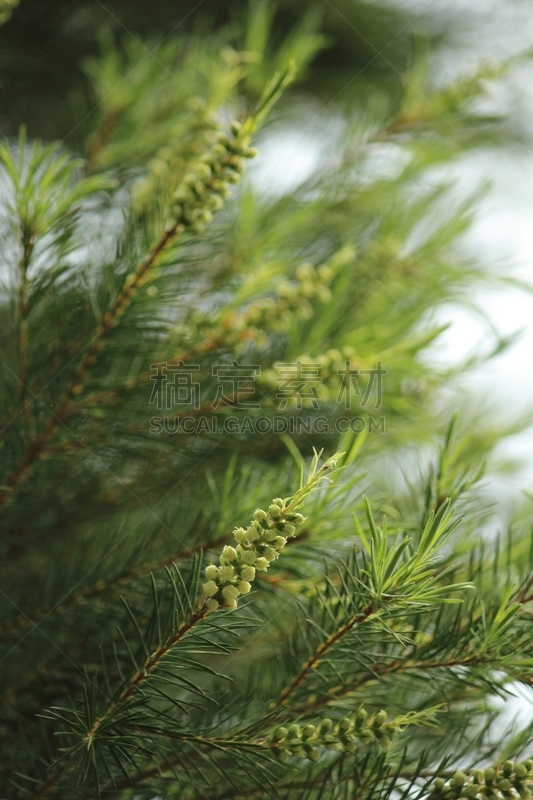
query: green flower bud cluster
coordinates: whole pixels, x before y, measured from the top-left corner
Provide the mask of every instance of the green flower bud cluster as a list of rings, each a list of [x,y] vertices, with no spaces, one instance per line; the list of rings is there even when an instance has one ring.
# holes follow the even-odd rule
[[[155,155],[148,163],[146,173],[133,185],[133,202],[136,209],[140,212],[149,204],[153,203],[154,193],[160,194],[162,201],[169,202],[179,176],[184,175],[190,164],[196,162],[213,143],[218,127],[217,121],[205,102],[197,98],[192,98],[189,102],[190,113],[185,120],[181,119],[172,129],[164,146],[160,147]]]
[[[260,329],[269,329],[275,331],[285,331],[290,323],[289,314],[295,314],[298,319],[309,319],[313,312],[311,301],[328,302],[331,297],[330,285],[334,277],[334,273],[326,264],[316,268],[310,264],[301,264],[296,271],[296,282],[283,281],[276,289],[276,297],[263,298],[250,305],[245,312],[246,321],[248,325],[253,325]]]
[[[244,167],[243,159],[252,158],[257,155],[257,150],[248,145],[249,134],[243,132],[243,128],[237,121],[231,124],[231,136],[220,133],[218,139],[209,152],[203,155],[189,173],[185,175],[181,184],[173,195],[173,213],[177,223],[195,232],[199,232],[211,221],[213,213],[223,207],[223,199],[229,195],[230,184],[239,183]]]
[[[469,774],[459,771],[447,780],[440,778],[435,779],[434,783],[433,796],[445,798],[449,800],[458,800],[462,798],[486,800],[511,800],[511,798],[521,798],[521,800],[531,800],[532,794],[528,785],[533,782],[533,760],[529,760],[522,763],[507,761],[495,768],[478,769]]]
[[[257,571],[266,571],[271,563],[278,558],[288,539],[295,536],[297,527],[305,522],[305,517],[299,513],[292,511],[281,498],[275,498],[267,510],[257,509],[254,513],[253,518],[247,528],[238,527],[234,531],[235,546],[225,545],[219,557],[219,565],[209,565],[205,571],[206,581],[203,585],[203,595],[208,611],[215,611],[221,607],[232,610],[236,608],[238,597],[249,593]]]
[[[307,299],[313,297],[323,302],[327,302],[331,295],[329,284],[333,280],[334,272],[328,265],[322,265],[316,269],[307,263],[297,268],[297,274],[301,279],[296,283],[282,282],[275,291],[274,296],[262,297],[249,303],[244,309],[234,310],[224,316],[216,327],[208,327],[205,334],[210,340],[217,341],[222,338],[226,344],[234,347],[237,352],[250,340],[263,347],[268,344],[268,332],[284,332],[292,325],[293,314],[299,318],[308,318],[313,311]],[[203,328],[201,316],[193,326],[197,329]],[[312,274],[312,280],[308,280],[310,270]],[[304,272],[307,277],[302,279]]]
[[[296,278],[295,282],[283,281],[274,291],[273,296],[262,297],[252,301],[244,308],[226,312],[218,322],[213,326],[209,318],[200,314],[181,330],[176,326],[174,330],[180,334],[194,336],[196,331],[202,330],[205,337],[213,341],[223,341],[228,346],[233,346],[238,353],[251,339],[260,347],[268,346],[268,332],[283,332],[289,329],[293,320],[293,314],[300,318],[308,318],[313,311],[308,300],[315,299],[321,302],[327,302],[331,295],[330,285],[340,268],[354,259],[354,251],[352,247],[347,246],[340,249],[325,263],[317,267],[307,264],[301,264],[296,270]],[[263,376],[258,376],[258,383],[262,383],[268,388],[279,389],[278,376],[273,370],[263,372]],[[354,353],[353,349],[346,348]]]
[[[394,720],[388,723],[386,711],[381,711],[371,717],[362,706],[358,711],[345,717],[336,724],[328,718],[322,719],[318,725],[308,724],[303,727],[295,723],[287,727],[281,726],[276,729],[269,738],[269,745],[278,759],[285,763],[291,755],[316,761],[320,758],[321,750],[337,750],[353,753],[362,746],[376,744],[386,747],[390,745],[390,734],[399,729]]]
[[[219,557],[219,565],[212,564],[206,568],[202,596],[199,604],[210,612],[222,607],[229,609],[236,609],[239,595],[248,593],[257,571],[265,571],[273,561],[278,558],[288,539],[295,536],[297,527],[302,525],[307,519],[296,510],[301,508],[307,497],[324,484],[324,480],[331,483],[333,475],[337,472],[337,463],[344,453],[337,452],[320,465],[321,452],[315,451],[306,480],[293,496],[285,499],[275,498],[266,511],[258,508],[254,513],[253,518],[247,528],[238,527],[234,531],[235,546],[226,545]]]
[[[244,313],[246,327],[256,326],[259,333],[264,330],[285,332],[291,323],[291,314],[302,320],[310,318],[313,311],[312,302],[328,302],[331,298],[331,284],[340,268],[353,261],[355,254],[352,247],[346,246],[337,251],[327,262],[317,267],[307,263],[302,264],[296,269],[294,281],[284,281],[276,288],[276,297],[263,298],[250,305]]]

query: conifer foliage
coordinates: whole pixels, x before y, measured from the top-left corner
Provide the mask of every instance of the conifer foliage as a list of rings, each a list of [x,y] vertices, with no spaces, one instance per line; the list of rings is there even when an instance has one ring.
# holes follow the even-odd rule
[[[505,432],[442,421],[436,400],[454,371],[435,366],[427,351],[441,332],[431,314],[441,303],[466,300],[487,273],[456,246],[471,217],[471,202],[450,203],[449,186],[434,179],[439,169],[471,147],[505,141],[507,121],[481,102],[494,69],[432,91],[424,63],[405,76],[402,95],[383,102],[308,99],[300,83],[327,42],[313,11],[281,39],[272,34],[273,9],[260,1],[250,7],[246,25],[156,43],[102,35],[102,55],[83,64],[95,102],[83,153],[36,141],[25,133],[0,145],[2,208],[1,373],[0,797],[12,799],[177,798],[187,800],[429,797],[433,800],[528,800],[533,779],[532,725],[506,720],[500,701],[533,681],[531,537],[527,509],[495,547],[483,545],[488,509],[480,488],[485,461]],[[299,137],[306,128],[313,129],[321,152],[314,169],[290,190],[275,163],[288,134]]]

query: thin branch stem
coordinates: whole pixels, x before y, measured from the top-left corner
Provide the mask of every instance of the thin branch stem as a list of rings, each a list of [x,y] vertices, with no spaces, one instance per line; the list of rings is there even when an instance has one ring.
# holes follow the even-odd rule
[[[83,738],[82,743],[85,747],[90,747],[100,728],[110,717],[122,709],[149,677],[161,661],[178,642],[182,640],[191,629],[208,614],[206,607],[202,606],[190,616],[189,620],[181,625],[176,632],[169,637],[150,657],[146,659],[143,665],[132,677],[124,688],[116,701],[111,704],[101,716],[97,718]],[[32,795],[31,800],[39,800],[49,794],[75,766],[76,760],[70,766],[56,772],[44,783],[37,789],[36,793]]]
[[[25,615],[20,615],[0,625],[0,636],[40,625],[44,620],[67,611],[76,606],[83,604],[88,600],[102,595],[118,587],[151,573],[161,570],[179,560],[185,559],[205,550],[217,548],[227,540],[227,535],[223,535],[210,542],[201,544],[193,548],[185,548],[154,563],[148,563],[132,569],[126,570],[106,580],[99,579],[95,584],[85,587],[51,609],[38,611],[36,616],[32,619]]]
[[[19,262],[19,284],[17,318],[17,345],[19,364],[19,381],[18,392],[27,438],[31,439],[31,425],[30,406],[27,395],[28,363],[28,326],[27,322],[28,302],[28,290],[29,286],[28,271],[35,244],[34,236],[23,237],[23,252]]]
[[[158,242],[154,244],[147,255],[137,266],[133,273],[127,277],[120,291],[101,320],[88,349],[84,355],[72,381],[49,418],[47,423],[39,436],[31,440],[24,455],[12,473],[4,482],[5,488],[0,495],[0,508],[13,494],[13,490],[27,478],[34,463],[46,449],[49,441],[57,428],[68,414],[71,408],[74,398],[82,392],[90,370],[96,362],[101,351],[105,345],[105,337],[117,324],[138,291],[146,281],[148,274],[171,243],[184,229],[183,225],[175,221],[165,229]]]
[[[116,701],[96,720],[91,728],[84,737],[84,742],[89,743],[93,740],[99,728],[110,716],[118,711],[132,698],[139,688],[148,678],[161,661],[181,639],[194,628],[197,623],[204,619],[208,612],[205,606],[201,606],[196,612],[192,613],[189,619],[179,627],[177,631],[173,634],[148,657],[142,666],[133,676],[124,688]]]
[[[353,683],[345,684],[336,694],[330,693],[323,696],[313,703],[291,709],[292,715],[297,715],[321,708],[340,699],[364,686],[389,674],[401,674],[408,671],[442,669],[450,669],[457,666],[466,666],[480,664],[486,662],[486,657],[478,654],[473,654],[467,657],[438,661],[405,661],[401,659],[397,659],[385,665],[381,666],[376,664],[371,667]]]
[[[300,671],[289,685],[284,689],[279,698],[271,707],[275,709],[286,705],[291,697],[299,686],[303,683],[311,672],[318,667],[321,661],[331,648],[357,625],[364,623],[379,611],[373,604],[369,604],[362,611],[355,615],[344,625],[339,628],[318,646],[311,658],[303,665]]]

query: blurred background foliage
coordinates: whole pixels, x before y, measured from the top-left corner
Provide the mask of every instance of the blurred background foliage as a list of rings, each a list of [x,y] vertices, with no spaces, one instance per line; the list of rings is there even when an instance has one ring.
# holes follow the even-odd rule
[[[0,633],[3,718],[1,778],[10,781],[13,765],[38,785],[57,752],[54,721],[36,716],[52,704],[76,704],[90,673],[106,681],[113,647],[112,694],[140,651],[135,627],[117,598],[120,592],[137,611],[140,626],[151,616],[149,574],[165,592],[166,568],[177,560],[189,570],[192,551],[214,555],[257,506],[294,489],[294,466],[314,445],[348,450],[348,467],[342,485],[310,502],[311,525],[257,590],[257,608],[266,619],[316,594],[317,584],[356,543],[351,513],[367,491],[380,518],[387,513],[393,534],[406,529],[417,543],[428,515],[448,497],[465,520],[445,556],[462,577],[478,580],[477,606],[447,621],[456,638],[441,634],[450,662],[470,654],[471,617],[489,629],[509,600],[509,580],[523,604],[531,603],[530,499],[508,528],[496,559],[482,548],[494,501],[482,493],[484,470],[500,440],[525,428],[526,417],[501,422],[470,409],[453,419],[446,391],[454,377],[509,347],[488,318],[483,351],[454,366],[432,362],[430,347],[444,331],[434,312],[447,302],[471,308],[476,286],[513,284],[509,275],[488,273],[482,260],[460,249],[481,192],[455,193],[454,169],[467,152],[516,140],[516,129],[491,94],[507,67],[482,64],[449,84],[435,80],[431,59],[435,34],[418,34],[416,14],[350,0],[266,3],[74,2],[24,1],[0,5],[1,130],[10,139],[1,147],[5,200],[1,222],[4,285],[0,310],[2,441],[2,592]],[[149,434],[150,366],[183,355],[200,364],[206,397],[215,397],[211,368],[222,358],[263,364],[259,394],[270,414],[276,389],[273,364],[309,356],[323,365],[324,414],[336,418],[337,368],[346,355],[365,368],[381,360],[388,371],[382,406],[386,436],[336,436],[229,436]],[[413,770],[439,763],[443,752],[473,762],[523,750],[530,738],[528,727],[502,741],[493,735],[494,699],[517,680],[530,681],[531,647],[522,623],[515,629],[525,662],[517,665],[511,636],[479,672],[440,673],[422,693],[414,677],[368,692],[368,704],[389,700],[398,710],[430,704],[453,684],[452,711],[428,745],[424,733],[405,757]],[[230,199],[208,226],[172,243],[156,268],[129,299],[129,278],[158,241],[176,207],[188,202],[195,179],[181,182],[233,117],[245,120],[268,81],[289,58],[299,65],[295,86],[282,98],[256,138],[261,155],[240,190],[223,187]],[[243,694],[251,687],[259,705],[241,703],[238,724],[262,715],[270,691],[307,659],[305,642],[294,640],[288,662],[284,643],[293,624],[287,611],[280,615],[279,632],[232,666]],[[286,175],[277,159],[295,141],[309,158],[305,169]],[[216,727],[220,720],[207,702],[196,711],[198,724]],[[109,331],[102,322],[119,296],[126,309]],[[76,752],[92,722],[84,720],[68,734]],[[253,669],[266,650],[273,665],[287,662],[283,672]],[[423,621],[419,637],[433,643],[431,621]],[[162,787],[154,778],[141,797],[150,797]],[[81,796],[73,778],[64,797]],[[95,337],[107,341],[101,352],[90,350]],[[364,658],[374,657],[375,642],[368,638]],[[87,717],[99,714],[95,692]],[[125,631],[124,646],[117,644],[116,625]],[[177,796],[189,797],[191,786],[176,787]],[[105,769],[97,762],[94,783],[101,781]],[[390,658],[403,650],[390,639]],[[355,641],[346,664],[360,655]],[[208,775],[212,792],[219,775]]]
[[[16,9],[8,26],[0,30],[0,67],[1,97],[0,128],[4,134],[11,135],[23,121],[34,136],[68,138],[71,142],[79,143],[85,131],[79,120],[94,108],[94,99],[80,66],[84,57],[97,55],[102,31],[110,31],[119,39],[130,33],[156,43],[174,36],[207,36],[215,29],[224,37],[231,31],[244,31],[248,4],[240,2],[158,0],[148,3],[138,0],[90,0],[27,0]],[[397,95],[401,76],[412,59],[414,39],[405,15],[399,11],[356,0],[338,0],[334,7],[325,0],[310,4],[304,0],[283,0],[274,7],[274,41],[300,21],[310,10],[328,44],[314,61],[305,85],[306,89],[322,97],[330,98],[340,92],[345,95],[364,92],[366,84],[378,82]]]

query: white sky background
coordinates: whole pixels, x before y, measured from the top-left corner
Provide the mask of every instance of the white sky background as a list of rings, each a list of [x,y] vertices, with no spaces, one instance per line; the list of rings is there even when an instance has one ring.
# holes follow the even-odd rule
[[[492,186],[479,205],[476,220],[463,246],[486,266],[525,281],[533,287],[533,57],[530,63],[514,67],[502,85],[494,84],[494,102],[511,117],[518,139],[501,149],[480,149],[465,157],[453,172],[447,171],[444,177],[457,176],[458,200],[467,192],[487,179]],[[395,4],[411,13],[412,27],[435,32],[447,30],[444,41],[434,53],[434,76],[437,83],[447,83],[456,75],[473,72],[481,62],[496,62],[533,48],[533,0],[385,0],[387,5]],[[476,410],[496,409],[503,422],[512,422],[522,412],[533,411],[533,294],[500,288],[473,295],[500,333],[507,335],[522,330],[521,338],[501,355],[473,371],[451,388],[451,405],[468,406],[470,397]],[[278,134],[262,144],[254,178],[267,193],[292,189],[317,167],[324,130],[321,122],[309,125],[310,115],[304,126]],[[500,525],[511,510],[523,501],[522,489],[533,490],[533,429],[507,440],[498,450],[498,456],[520,461],[520,470],[510,476],[498,475],[487,488],[492,497],[496,493],[500,512],[496,515],[494,527]],[[447,366],[482,348],[487,327],[471,314],[451,306],[438,310],[438,323],[452,323],[429,356]],[[330,116],[328,125],[336,123]]]
[[[496,266],[533,285],[533,62],[516,70],[504,88],[509,111],[517,129],[526,137],[521,145],[510,145],[500,153],[480,151],[467,158],[467,173],[473,183],[488,177],[492,185],[487,197],[481,204],[475,224],[467,236],[466,247],[486,260],[487,267]],[[427,7],[427,21],[437,27],[444,20],[451,25],[449,41],[435,54],[435,70],[438,78],[444,81],[456,74],[473,70],[481,60],[506,58],[514,54],[533,49],[533,3],[529,0],[434,0],[428,5],[427,0],[392,0],[399,6],[417,12]],[[506,335],[522,329],[522,335],[510,350],[479,368],[456,388],[458,394],[470,394],[477,399],[477,408],[496,408],[504,420],[512,421],[520,412],[533,409],[533,294],[499,290],[479,294],[478,299],[499,331]],[[521,459],[522,465],[518,474],[506,479],[499,475],[486,490],[495,494],[501,510],[494,528],[523,500],[522,489],[533,490],[533,429],[510,439],[499,448],[502,456]],[[439,355],[446,364],[472,351],[480,342],[483,330],[472,318],[457,309],[449,308],[440,313],[441,321],[452,323],[439,348]],[[505,724],[530,723],[533,717],[533,693],[516,684],[515,699],[506,703],[496,702],[503,711],[494,734],[502,733]]]
[[[488,269],[495,267],[533,286],[533,61],[513,69],[496,100],[503,100],[522,141],[510,144],[500,151],[482,150],[472,153],[461,166],[462,176],[473,184],[488,178],[492,188],[480,205],[475,224],[467,236],[465,247],[486,262]],[[437,80],[445,82],[455,75],[471,71],[482,61],[496,61],[524,51],[533,50],[533,3],[528,0],[415,0],[392,0],[396,5],[420,15],[420,27],[439,30],[443,24],[449,26],[447,40],[435,54],[435,73]],[[479,368],[456,387],[460,395],[475,396],[477,408],[496,408],[504,421],[511,421],[521,412],[533,409],[533,295],[512,290],[499,290],[478,293],[476,298],[499,331],[505,335],[522,330],[520,339],[500,356]],[[528,431],[507,441],[500,449],[502,455],[519,458],[523,465],[517,476],[507,479],[499,477],[490,489],[497,491],[503,507],[520,503],[522,489],[533,489],[533,431]],[[460,358],[482,344],[483,328],[475,319],[458,309],[448,308],[440,312],[439,321],[452,323],[436,350],[445,364]]]

